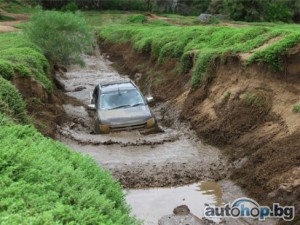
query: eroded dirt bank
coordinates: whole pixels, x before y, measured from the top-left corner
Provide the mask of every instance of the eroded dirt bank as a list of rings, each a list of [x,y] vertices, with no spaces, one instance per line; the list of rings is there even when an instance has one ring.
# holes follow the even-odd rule
[[[190,89],[191,73],[183,74],[178,74],[178,65],[176,61],[170,60],[162,65],[158,63],[147,55],[139,54],[133,51],[130,45],[111,45],[107,43],[102,43],[102,47],[114,62],[119,71],[126,71],[146,91],[151,83],[151,90],[156,99],[166,100],[179,111],[180,118],[189,121],[197,134],[207,142],[223,149],[224,153],[228,155],[233,165],[231,177],[239,183],[253,197],[262,203],[280,202],[284,204],[295,205],[298,213],[294,222],[299,222],[300,176],[300,115],[292,111],[293,105],[300,103],[300,69],[297,63],[300,55],[296,48],[290,51],[286,58],[287,68],[283,73],[272,73],[266,65],[255,65],[244,67],[241,60],[238,56],[227,58],[223,64],[217,59],[208,71],[210,75],[206,84],[195,90]]]

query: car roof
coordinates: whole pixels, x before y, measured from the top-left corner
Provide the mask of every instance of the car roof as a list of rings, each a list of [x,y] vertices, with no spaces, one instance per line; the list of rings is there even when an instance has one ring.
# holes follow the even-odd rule
[[[137,89],[135,85],[134,85],[132,81],[116,81],[118,82],[102,83],[100,85],[101,91],[102,93],[106,93],[115,91],[120,90],[130,90]]]

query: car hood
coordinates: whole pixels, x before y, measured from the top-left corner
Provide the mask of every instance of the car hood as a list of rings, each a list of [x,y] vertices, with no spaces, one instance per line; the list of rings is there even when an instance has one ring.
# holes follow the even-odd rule
[[[101,123],[109,125],[125,125],[136,124],[146,122],[146,120],[152,117],[151,111],[147,105],[143,106],[139,106],[133,107],[123,108],[108,110],[99,110],[98,113],[98,117],[101,122]]]

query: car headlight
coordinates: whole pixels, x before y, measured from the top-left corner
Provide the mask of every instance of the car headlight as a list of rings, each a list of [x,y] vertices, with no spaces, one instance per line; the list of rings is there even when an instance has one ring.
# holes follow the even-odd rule
[[[147,122],[147,128],[150,128],[154,126],[156,122],[155,119],[156,118],[151,117],[153,118],[148,119]]]
[[[103,133],[109,133],[110,131],[110,127],[107,125],[102,125],[102,124],[98,127],[100,128],[100,132]]]

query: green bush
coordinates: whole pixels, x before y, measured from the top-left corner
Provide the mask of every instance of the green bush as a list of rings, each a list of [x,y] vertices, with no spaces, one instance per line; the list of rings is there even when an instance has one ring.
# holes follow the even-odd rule
[[[40,134],[31,126],[12,125],[7,118],[0,114],[0,122],[1,126],[0,133],[0,161],[1,183],[0,196],[1,200],[0,207],[1,213],[0,224],[5,225],[30,224],[94,224],[117,225],[125,225],[136,224],[135,219],[129,216],[129,209],[125,201],[121,186],[115,181],[114,181],[109,173],[103,170],[90,158],[81,155],[70,150],[62,144],[51,140],[44,137]]]
[[[73,62],[83,64],[81,57],[82,53],[85,52],[91,51],[92,47],[93,39],[92,33],[83,16],[78,13],[51,11],[38,11],[31,16],[31,20],[25,28],[25,33],[30,40],[39,47],[48,59],[55,63],[68,64]]]
[[[28,120],[26,113],[25,104],[22,98],[22,97],[14,85],[13,85],[8,81],[1,77],[0,78],[0,112],[6,114],[10,116],[14,119],[20,122],[27,122]]]
[[[74,2],[70,2],[68,3],[61,8],[61,11],[66,12],[72,12],[74,13],[79,10],[79,9],[78,5]]]
[[[293,14],[289,8],[288,9],[287,5],[282,2],[277,2],[269,4],[266,8],[265,17],[266,22],[267,21],[275,22],[278,21],[287,22],[291,22],[292,20]]]
[[[139,14],[141,15],[133,15],[128,17],[128,21],[132,23],[144,23],[148,21],[148,19],[145,15]]]

